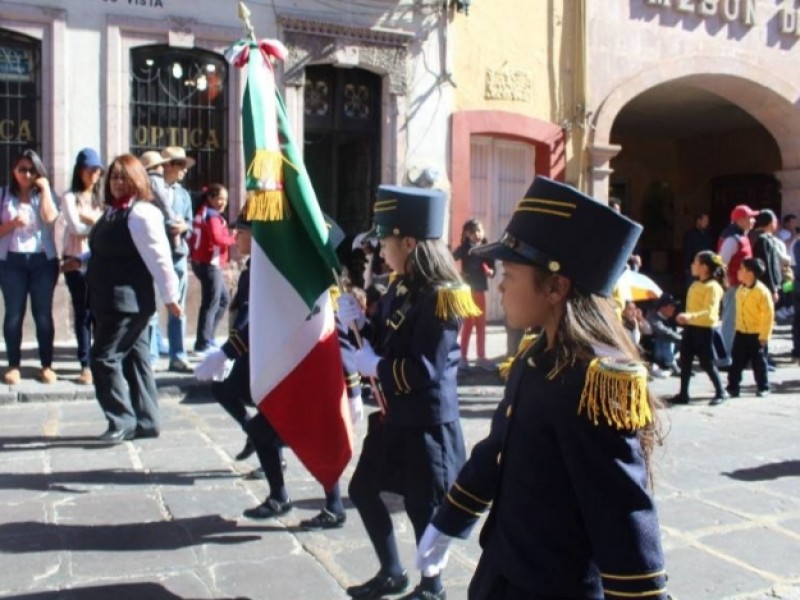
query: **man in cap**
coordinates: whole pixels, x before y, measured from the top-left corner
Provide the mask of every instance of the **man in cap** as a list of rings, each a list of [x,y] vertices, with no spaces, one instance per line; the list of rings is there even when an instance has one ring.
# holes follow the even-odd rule
[[[503,262],[502,302],[508,323],[519,328],[539,328],[543,333],[513,361],[504,396],[493,417],[489,436],[477,444],[418,544],[417,565],[423,572],[444,568],[450,537],[466,537],[484,512],[490,512],[480,536],[483,551],[469,589],[470,600],[549,598],[667,598],[664,560],[655,505],[648,485],[655,424],[653,400],[647,389],[647,372],[621,323],[615,317],[611,293],[641,232],[641,226],[569,186],[538,176],[516,209],[501,241],[472,249],[473,254]]]
[[[188,258],[189,250],[187,239],[190,233],[193,216],[191,196],[181,183],[187,172],[195,163],[194,159],[187,157],[184,149],[180,147],[165,147],[161,153],[163,164],[164,182],[166,186],[166,205],[170,213],[169,230],[173,238],[172,251],[173,265],[179,280],[180,304],[183,315],[178,318],[168,314],[167,333],[169,345],[169,370],[179,372],[192,372],[184,346],[186,327],[185,307],[188,284]]]
[[[726,356],[720,362],[721,366],[728,366],[732,363],[730,358],[735,332],[736,313],[735,300],[736,289],[739,283],[737,273],[743,260],[752,257],[752,247],[747,233],[753,228],[755,218],[759,213],[745,204],[735,206],[731,213],[731,223],[724,229],[720,235],[718,246],[718,252],[726,267],[729,287],[725,292],[722,302],[722,310],[721,339]]]

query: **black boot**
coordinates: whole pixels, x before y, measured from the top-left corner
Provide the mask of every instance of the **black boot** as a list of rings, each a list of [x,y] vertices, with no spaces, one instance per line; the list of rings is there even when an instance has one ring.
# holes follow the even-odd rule
[[[408,586],[408,578],[405,571],[399,575],[395,576],[387,575],[381,572],[364,584],[348,587],[346,591],[353,598],[364,600],[370,600],[382,598],[385,594],[396,594],[405,590]]]

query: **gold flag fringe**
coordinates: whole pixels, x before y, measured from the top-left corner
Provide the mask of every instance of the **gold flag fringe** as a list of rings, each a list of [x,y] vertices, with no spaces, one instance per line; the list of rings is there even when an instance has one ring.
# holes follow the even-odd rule
[[[435,311],[435,315],[442,320],[448,320],[451,318],[458,318],[475,317],[481,314],[480,310],[473,300],[470,288],[462,285],[457,287],[447,286],[443,286],[437,289],[437,298]]]
[[[597,358],[591,362],[586,375],[586,380],[580,400],[578,414],[585,412],[587,417],[597,426],[601,412],[609,426],[614,426],[619,430],[633,431],[645,427],[653,421],[653,415],[648,401],[647,374],[645,368],[635,363],[617,363]]]
[[[257,149],[254,157],[247,170],[247,177],[255,179],[262,183],[266,181],[270,188],[250,190],[248,196],[245,215],[248,220],[259,221],[279,221],[290,217],[289,203],[282,188],[284,158],[281,152],[261,149]]]

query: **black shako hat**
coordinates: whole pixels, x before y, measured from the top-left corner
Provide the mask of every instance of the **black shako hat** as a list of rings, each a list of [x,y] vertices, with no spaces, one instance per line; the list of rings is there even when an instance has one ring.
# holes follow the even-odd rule
[[[444,232],[446,205],[446,195],[439,190],[382,185],[378,188],[377,199],[374,208],[374,236],[380,239],[393,235],[412,237],[419,240],[441,238]]]
[[[523,264],[536,264],[568,278],[585,291],[608,297],[623,271],[641,233],[642,226],[572,187],[538,175],[514,212],[504,234],[498,242],[473,248],[471,254],[482,257]]]

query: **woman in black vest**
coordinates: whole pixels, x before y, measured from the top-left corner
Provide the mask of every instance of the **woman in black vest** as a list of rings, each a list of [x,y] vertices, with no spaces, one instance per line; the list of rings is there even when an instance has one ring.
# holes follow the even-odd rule
[[[105,188],[106,212],[96,224],[89,237],[90,256],[87,273],[89,307],[96,321],[94,342],[91,351],[91,367],[98,399],[108,421],[108,430],[100,436],[102,440],[117,443],[137,437],[157,437],[159,433],[159,414],[155,381],[149,358],[148,322],[156,307],[154,280],[170,314],[180,318],[178,280],[173,268],[169,243],[166,236],[161,212],[150,202],[152,195],[147,174],[137,158],[127,154],[116,157],[109,167]]]

